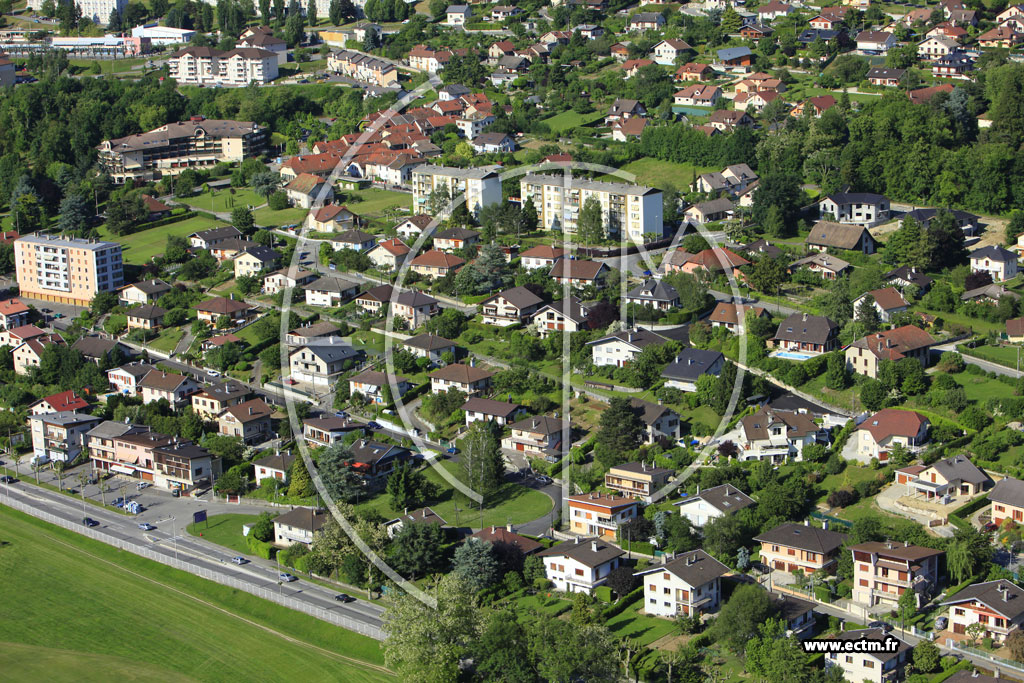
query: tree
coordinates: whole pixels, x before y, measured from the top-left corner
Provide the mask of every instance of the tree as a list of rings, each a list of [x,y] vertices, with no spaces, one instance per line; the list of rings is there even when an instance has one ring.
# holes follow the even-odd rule
[[[712,641],[722,643],[735,652],[743,652],[747,642],[756,637],[759,632],[759,626],[776,615],[777,611],[767,591],[755,584],[742,584],[735,589],[732,595],[722,608],[711,629]]]
[[[255,173],[250,179],[250,185],[254,192],[268,200],[277,191],[281,183],[280,177],[274,172],[268,170]]]
[[[257,520],[250,529],[249,533],[258,541],[267,542],[272,541],[274,536],[274,531],[273,518],[269,512],[264,512],[259,515]]]
[[[746,515],[735,514],[712,518],[705,525],[703,529],[704,541],[701,547],[717,557],[726,558],[734,556],[748,543],[753,533]]]
[[[435,572],[440,571],[444,568],[444,535],[439,523],[406,523],[394,537],[391,547],[391,558],[394,565],[403,574],[416,578]]]
[[[829,354],[827,361],[827,366],[825,380],[826,385],[829,389],[836,390],[842,390],[849,386],[850,382],[850,374],[847,368],[845,357],[842,352],[837,351]]]
[[[390,499],[391,507],[396,510],[404,509],[418,505],[423,498],[425,480],[420,472],[416,471],[409,463],[404,463],[395,468],[387,480],[386,491]]]
[[[618,672],[617,650],[609,631],[605,626],[596,624],[579,624],[558,619],[542,619],[535,622],[530,630],[530,651],[536,663],[535,668],[542,681],[614,681],[619,679]]]
[[[388,667],[398,673],[400,679],[412,683],[435,683],[455,680],[459,677],[461,660],[468,656],[480,630],[483,613],[479,610],[470,587],[456,574],[447,574],[430,593],[437,603],[435,609],[411,595],[400,591],[391,591],[382,619],[387,638],[384,643],[385,661]]]
[[[504,474],[504,463],[499,441],[490,423],[475,420],[470,426],[466,433],[459,442],[462,450],[461,459],[467,483],[473,490],[485,496],[493,495],[502,486]]]
[[[350,502],[357,499],[363,489],[361,478],[349,467],[352,457],[347,446],[341,443],[337,443],[327,448],[320,456],[318,470],[321,480],[326,490],[334,499],[346,502]]]
[[[283,36],[289,47],[298,47],[301,43],[305,36],[304,29],[304,20],[297,0],[290,0]]]
[[[786,624],[784,620],[772,618],[760,625],[757,636],[747,643],[745,649],[747,671],[767,681],[783,681],[798,683],[809,683],[816,679],[816,673],[812,668],[810,661],[796,637],[786,637]]]
[[[941,654],[937,646],[932,642],[928,640],[921,640],[914,648],[913,657],[914,668],[918,671],[924,673],[931,673],[937,671],[941,664]]]
[[[860,303],[857,308],[856,320],[861,324],[865,332],[869,334],[873,333],[879,330],[882,323],[880,315],[875,303],[874,297],[870,294],[866,294]]]
[[[74,234],[80,234],[87,228],[92,212],[89,202],[80,194],[68,194],[61,202],[59,207],[60,215],[57,226],[59,231]]]
[[[501,567],[491,544],[476,538],[470,537],[455,550],[453,561],[453,573],[458,576],[475,592],[486,588],[497,582],[501,574]]]
[[[600,203],[595,197],[590,196],[585,200],[577,220],[577,238],[583,245],[597,245],[605,238],[605,232],[603,214]]]
[[[109,312],[118,305],[118,297],[116,293],[112,292],[99,292],[93,296],[90,306],[90,310],[95,317],[100,317]]]
[[[486,618],[486,623],[479,637],[475,639],[473,659],[476,665],[475,670],[481,681],[506,681],[510,683],[533,683],[536,679],[528,646],[528,635],[526,629],[518,620],[515,614],[509,611],[499,610],[490,613]]]
[[[597,435],[597,440],[601,450],[618,459],[625,458],[626,454],[636,449],[640,444],[643,431],[643,425],[639,417],[634,410],[628,398],[616,397],[611,399],[600,419],[600,428]]]
[[[453,340],[460,336],[467,326],[468,322],[466,316],[460,310],[453,308],[444,308],[440,314],[433,317],[426,324],[427,331],[433,334],[449,339]]]
[[[140,222],[145,219],[146,210],[141,197],[133,195],[121,195],[123,196],[112,197],[108,200],[106,208],[107,227],[111,234],[118,236],[129,233]]]
[[[779,260],[763,256],[756,260],[748,276],[748,281],[751,287],[763,293],[777,293],[779,289],[787,277],[786,268]]]
[[[231,216],[231,225],[243,233],[247,234],[251,233],[255,226],[253,214],[248,207],[241,206],[233,208]]]
[[[1005,640],[1004,645],[1012,658],[1018,662],[1024,662],[1024,633],[1019,629],[1015,629],[1008,634]]]
[[[917,593],[913,590],[907,589],[899,598],[897,604],[897,612],[901,622],[904,626],[909,623],[916,614],[918,610],[917,599]]]
[[[986,536],[972,527],[959,527],[954,531],[954,536],[947,548],[947,569],[957,583],[961,583],[978,574],[990,560],[992,555],[992,548]]]
[[[316,2],[314,1],[307,4],[306,23],[310,26],[315,28],[318,22]],[[367,31],[368,34],[373,32]]]
[[[609,572],[606,581],[606,585],[616,594],[617,598],[622,598],[636,588],[639,584],[639,580],[634,576],[632,568],[621,566]]]
[[[316,491],[304,461],[303,457],[296,457],[294,460],[289,472],[289,482],[288,495],[292,497],[297,497],[301,498],[312,496]]]

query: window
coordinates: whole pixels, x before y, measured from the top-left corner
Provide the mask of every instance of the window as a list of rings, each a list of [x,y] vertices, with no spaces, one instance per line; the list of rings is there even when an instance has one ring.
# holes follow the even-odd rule
[[[575,569],[575,575],[578,576],[583,576],[584,574],[584,570],[579,568]]]

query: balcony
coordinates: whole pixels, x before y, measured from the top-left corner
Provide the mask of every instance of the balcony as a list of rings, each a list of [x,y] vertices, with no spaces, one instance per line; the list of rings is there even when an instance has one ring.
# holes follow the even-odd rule
[[[619,525],[618,521],[607,519],[596,519],[594,520],[586,520],[587,523],[590,523],[599,528],[616,531]]]

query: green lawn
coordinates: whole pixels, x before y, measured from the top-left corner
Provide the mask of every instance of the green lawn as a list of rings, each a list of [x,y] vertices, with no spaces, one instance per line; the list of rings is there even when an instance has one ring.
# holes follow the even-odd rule
[[[561,134],[567,132],[573,129],[588,125],[604,118],[605,114],[603,111],[597,111],[587,114],[580,114],[573,111],[569,110],[543,120],[542,123],[546,123],[554,134]]]
[[[227,189],[212,190],[196,196],[178,200],[197,209],[219,213],[225,212],[230,213],[233,208],[251,205],[258,206],[265,204],[264,198],[251,190],[243,189],[225,188]]]
[[[1016,369],[1021,356],[1020,347],[1016,345],[996,346],[980,346],[973,349],[965,348],[965,345],[961,344],[956,347],[965,355],[969,355],[1001,365],[1010,368]]]
[[[553,503],[546,494],[512,483],[506,483],[484,508],[482,518],[479,509],[466,510],[469,506],[465,499],[456,502],[453,495],[455,491],[434,467],[428,467],[425,472],[426,478],[437,486],[440,492],[437,499],[428,503],[432,510],[452,525],[480,528],[493,525],[503,526],[509,523],[519,524],[539,518],[551,511]],[[356,507],[361,510],[375,510],[387,519],[393,519],[403,512],[391,507],[389,497],[381,492],[371,500],[359,503]],[[463,476],[461,464],[445,460],[439,464],[458,478]],[[457,505],[460,511],[457,520],[455,509]]]
[[[181,328],[168,328],[161,331],[158,337],[147,344],[157,350],[168,352],[173,352],[179,342],[185,334],[185,330]]]
[[[363,682],[394,680],[383,668],[382,650],[376,641],[240,592],[116,549],[3,507],[0,511],[0,528],[4,529],[0,560],[4,576],[0,594],[6,609],[0,624],[0,669],[5,680],[110,680],[118,678],[159,681],[216,680],[339,680]],[[41,567],[45,567],[47,580],[39,581]]]
[[[268,207],[264,207],[253,212],[255,223],[260,226],[267,227],[276,227],[284,225],[301,224],[308,213],[308,209],[294,208],[288,208],[277,211],[273,210]]]
[[[818,485],[824,491],[818,502],[824,502],[827,498],[829,493],[840,488],[849,487],[851,488],[860,482],[874,479],[878,474],[878,470],[873,470],[869,467],[863,467],[849,463],[840,474],[827,475]]]
[[[344,191],[344,202],[352,211],[361,216],[381,214],[391,208],[409,209],[412,204],[412,195],[408,193],[390,191],[377,188],[368,188],[363,190]]]
[[[186,236],[194,232],[210,229],[219,225],[218,221],[198,216],[186,220],[142,231],[126,236],[117,237],[112,235],[107,231],[105,226],[101,226],[98,230],[101,239],[116,241],[121,244],[124,256],[124,262],[133,265],[141,265],[150,261],[152,257],[163,253],[167,239],[170,235],[181,236]]]
[[[649,158],[642,158],[622,166],[621,170],[637,175],[637,183],[662,188],[671,185],[681,192],[686,192],[696,175],[721,169],[677,163]]]
[[[1014,387],[999,380],[964,372],[952,375],[955,381],[963,387],[967,396],[968,400],[984,403],[991,398],[1010,398],[1014,396]]]
[[[639,600],[635,605],[628,608],[605,623],[615,638],[628,638],[635,639],[643,645],[649,645],[655,641],[678,630],[673,620],[643,615],[638,612],[643,605],[643,600]]]
[[[194,536],[202,535],[204,539],[230,549],[241,554],[249,554],[250,552],[242,532],[242,525],[255,523],[259,517],[258,515],[232,514],[224,514],[210,517],[207,522],[194,523],[187,525],[186,529],[188,533]]]

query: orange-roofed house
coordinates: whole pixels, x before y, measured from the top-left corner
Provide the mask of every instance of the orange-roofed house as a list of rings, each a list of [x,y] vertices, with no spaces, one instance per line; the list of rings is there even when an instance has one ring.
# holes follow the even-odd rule
[[[460,257],[437,250],[429,250],[418,256],[411,261],[410,266],[413,271],[430,278],[444,277],[450,272],[456,271],[464,265],[465,261]]]
[[[71,390],[45,397],[29,406],[29,411],[31,415],[39,415],[67,411],[76,411],[80,412],[89,410],[89,404],[85,399],[77,395],[75,391]]]
[[[708,319],[712,327],[724,327],[731,332],[737,331],[739,324],[739,305],[727,302],[719,302],[715,307]],[[770,314],[762,307],[748,306],[744,306],[744,315],[751,314],[758,318],[770,318]]]
[[[925,331],[913,325],[907,325],[892,330],[888,330],[868,335],[851,343],[845,350],[845,360],[850,371],[876,379],[881,361],[888,360],[897,361],[907,358],[915,358],[926,366],[929,358],[929,350],[934,341]]]
[[[709,64],[690,62],[678,68],[674,75],[674,79],[678,82],[693,81],[702,81],[712,79],[714,72],[713,68]]]
[[[410,248],[401,240],[397,238],[383,240],[366,252],[368,257],[378,268],[386,270],[393,270],[398,268],[405,260],[410,252]]]
[[[636,499],[615,495],[606,495],[593,492],[569,497],[569,509],[570,531],[576,534],[601,537],[605,539],[615,540],[619,526],[638,516],[639,503]]]
[[[307,225],[312,231],[321,232],[340,232],[354,229],[360,225],[359,216],[343,205],[327,204],[311,212],[307,216]]]
[[[743,277],[739,268],[750,264],[750,262],[729,249],[725,248],[712,249],[708,248],[690,257],[681,267],[682,272],[692,274],[698,271],[705,271],[713,275],[730,269],[734,277]]]
[[[836,105],[836,99],[831,95],[825,95],[812,97],[800,103],[790,112],[792,116],[797,117],[803,116],[808,109],[814,118],[820,118],[823,113],[832,107]]]
[[[853,301],[854,312],[858,312],[861,306],[870,296],[882,322],[890,322],[893,315],[906,311],[909,305],[900,292],[892,286],[880,289],[868,291]]]
[[[881,462],[887,461],[889,451],[897,444],[914,451],[926,441],[930,422],[925,416],[913,411],[890,409],[884,409],[874,414],[859,425],[857,429],[857,446],[856,453],[857,459],[866,462],[877,459]]]
[[[537,245],[525,251],[520,254],[520,264],[524,269],[529,270],[543,268],[550,268],[558,260],[564,258],[566,253],[564,249],[559,248],[546,245]]]
[[[30,311],[28,306],[16,298],[0,301],[0,328],[7,330],[18,328],[27,324]]]

